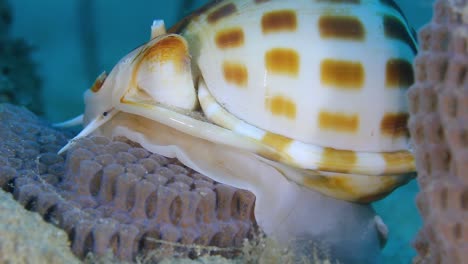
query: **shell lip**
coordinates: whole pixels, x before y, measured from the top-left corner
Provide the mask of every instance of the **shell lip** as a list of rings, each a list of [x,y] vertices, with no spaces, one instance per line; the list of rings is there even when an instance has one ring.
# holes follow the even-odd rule
[[[413,176],[408,174],[394,175],[388,175],[377,177],[373,175],[360,175],[350,171],[341,173],[337,172],[336,168],[332,168],[330,172],[307,169],[300,168],[279,160],[272,160],[265,156],[273,156],[275,152],[271,147],[249,137],[240,134],[205,120],[201,120],[191,115],[177,111],[159,104],[129,101],[123,99],[119,105],[108,114],[110,118],[120,111],[145,117],[157,122],[185,133],[214,143],[226,145],[250,152],[256,153],[261,160],[269,159],[266,162],[282,172],[285,177],[307,188],[316,190],[328,196],[343,200],[354,202],[368,203],[383,198],[395,189],[411,180]],[[98,126],[102,125],[105,121],[98,117],[94,121]]]
[[[400,186],[404,185],[410,181],[415,177],[414,173],[395,175],[376,176],[370,175],[362,175],[346,173],[340,173],[311,170],[303,170],[289,166],[286,164],[264,158],[260,159],[275,168],[281,174],[285,177],[305,187],[319,192],[325,195],[336,199],[359,203],[366,204],[382,199],[387,196]]]
[[[210,141],[215,143],[232,146],[250,151],[254,151],[264,147],[247,137],[233,132],[227,129],[205,120],[201,120],[194,117],[199,112],[193,111],[193,115],[186,112],[188,111],[180,112],[170,107],[166,107],[160,103],[150,104],[142,102],[134,102],[123,99],[119,105],[118,110],[128,113],[143,116],[152,120],[163,124],[187,134]]]
[[[276,149],[269,145],[255,139],[223,127],[207,120],[202,120],[193,116],[201,112],[193,111],[193,115],[187,114],[187,111],[181,112],[161,104],[153,104],[141,102],[131,102],[126,100],[122,100],[118,110],[138,115],[147,116],[153,120],[183,132],[215,143],[227,145],[253,152],[263,157],[271,160],[280,162],[298,169],[302,169],[310,171],[320,171],[334,173],[353,174],[373,176],[382,176],[409,173],[415,171],[414,157],[410,151],[403,151],[383,153],[361,152],[355,152],[361,159],[360,164],[353,166],[349,163],[341,161],[344,159],[339,159],[340,155],[346,155],[350,151],[333,149],[327,149],[332,155],[336,155],[338,162],[332,163],[322,161],[321,153],[312,153],[319,156],[313,157],[318,161],[310,166],[305,166],[292,160],[290,156],[283,152]],[[379,166],[373,166],[372,159],[387,159],[388,166],[383,169]]]
[[[238,134],[242,135],[255,141],[263,147],[257,151],[257,154],[271,160],[280,162],[296,168],[317,171],[378,176],[400,174],[415,171],[414,157],[409,149],[392,152],[369,152],[337,149],[313,144],[308,144],[292,138],[262,129],[237,117],[221,105],[211,94],[205,83],[201,81],[198,88],[198,94],[200,103],[203,110],[208,119],[217,124]]]
[[[284,163],[294,167],[301,168],[306,170],[330,172],[337,173],[354,174],[374,176],[383,176],[408,173],[415,172],[416,170],[414,155],[411,150],[404,150],[392,152],[358,152],[347,150],[329,148],[325,148],[328,156],[335,159],[325,158],[322,150],[313,149],[318,146],[311,146],[311,149],[305,149],[300,155],[307,158],[298,159],[293,159],[290,155],[269,145],[263,143],[265,147],[270,149],[270,153],[274,153],[273,155],[266,153],[260,153],[260,155],[266,158]],[[357,158],[358,162],[354,159],[346,159],[351,155]]]

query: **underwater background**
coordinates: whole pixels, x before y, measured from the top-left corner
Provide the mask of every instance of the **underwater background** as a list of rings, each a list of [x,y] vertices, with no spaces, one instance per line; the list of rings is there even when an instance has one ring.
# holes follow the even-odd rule
[[[13,9],[13,22],[11,30],[12,35],[24,39],[35,48],[31,56],[37,65],[39,74],[42,80],[42,98],[44,109],[44,115],[49,121],[56,122],[66,120],[79,114],[84,110],[82,93],[90,87],[96,77],[105,69],[108,73],[119,59],[133,49],[148,40],[152,19],[164,19],[168,28],[192,10],[208,1],[184,1],[180,0],[164,1],[135,0],[129,1],[95,0],[46,0],[42,1],[32,0],[13,0],[9,2]],[[416,180],[400,188],[387,198],[374,204],[375,209],[389,227],[389,240],[384,250],[384,263],[410,263],[416,253],[411,244],[422,224],[415,201],[418,189]],[[425,0],[396,0],[417,32],[431,18],[433,1]]]

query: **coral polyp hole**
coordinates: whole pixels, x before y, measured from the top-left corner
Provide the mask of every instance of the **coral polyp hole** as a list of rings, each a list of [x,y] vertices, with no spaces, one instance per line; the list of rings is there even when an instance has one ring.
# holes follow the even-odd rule
[[[450,170],[451,160],[451,153],[447,150],[445,150],[442,154],[443,170],[448,172]]]
[[[17,177],[13,178],[6,182],[7,183],[3,186],[2,187],[5,192],[14,193],[16,188],[15,178],[16,180],[16,178]]]
[[[223,233],[221,232],[219,232],[215,234],[212,238],[209,243],[210,246],[221,246],[221,244],[223,240],[222,237],[223,239]]]
[[[461,142],[463,147],[468,147],[468,132],[467,130],[463,130],[462,132],[461,130],[460,137],[460,142]]]
[[[429,77],[432,81],[439,82],[443,82],[447,75],[448,63],[448,58],[444,55],[437,55],[439,56],[435,56],[428,61],[430,64],[429,68],[430,74],[429,72]]]
[[[419,121],[421,120],[416,120],[416,121],[414,124],[414,135],[412,135],[414,141],[419,144],[423,142],[424,140],[424,128],[422,124],[423,123]]]
[[[94,245],[94,237],[91,231],[86,237],[86,238],[84,242],[83,251],[83,255],[85,258],[88,254],[89,253],[93,251]]]
[[[146,200],[146,206],[145,211],[148,219],[152,219],[158,216],[156,214],[157,212],[157,205],[158,199],[157,192],[155,191],[151,193]]]
[[[430,157],[431,157],[429,152],[425,152],[427,153],[424,153],[424,161],[423,165],[425,170],[428,174],[431,174],[432,170],[432,168],[430,160],[431,160]]]
[[[466,211],[467,209],[468,211],[468,188],[465,188],[460,196],[460,198],[461,208]]]
[[[439,123],[436,129],[436,143],[442,142],[444,139],[444,132],[443,128]]]
[[[447,115],[452,118],[455,118],[457,114],[458,110],[458,106],[456,98],[455,98],[452,96],[448,96],[448,97],[444,103],[445,103],[445,109],[444,109]]]
[[[69,231],[68,236],[68,238],[70,242],[71,243],[70,248],[74,248],[74,244],[76,243],[75,238],[76,234],[76,230],[77,229],[73,228]]]
[[[458,75],[458,77],[456,81],[458,85],[462,85],[464,80],[465,80],[467,73],[467,69],[468,68],[464,67],[460,71]]]
[[[179,223],[181,219],[182,215],[182,201],[180,197],[178,195],[172,202],[170,208],[170,217],[172,224],[177,226]]]
[[[32,211],[36,211],[37,207],[37,197],[34,196],[30,198],[27,202],[24,207],[25,207],[26,210]]]
[[[97,197],[99,193],[101,187],[102,177],[102,170],[99,171],[99,172],[95,174],[93,178],[90,182],[90,187],[89,185],[91,195],[95,197]]]
[[[43,217],[44,221],[51,223],[52,223],[56,222],[58,218],[57,211],[57,205],[54,205],[47,209],[47,210]]]
[[[240,219],[242,214],[242,209],[243,205],[241,199],[241,195],[239,195],[239,192],[236,192],[233,197],[231,201],[231,216],[235,219]]]
[[[120,236],[118,234],[114,234],[111,238],[110,241],[109,246],[112,250],[113,254],[116,255],[118,251],[120,244]]]
[[[445,210],[447,208],[448,204],[448,192],[447,188],[443,187],[440,193],[440,204],[441,208]]]
[[[463,231],[462,224],[460,223],[456,223],[453,228],[453,235],[456,240],[460,240],[463,236]]]
[[[253,194],[245,190],[237,190],[234,194],[232,199],[231,206],[232,217],[239,220],[247,220],[250,216],[250,209],[249,211],[250,206],[249,205],[256,199],[252,197],[254,195]]]
[[[437,98],[435,94],[434,96],[429,99],[429,105],[428,110],[429,112],[433,112],[437,111],[438,107]]]
[[[157,242],[160,238],[160,234],[157,230],[153,230],[145,233],[141,238],[138,243],[138,251],[141,252],[148,252],[154,250],[158,248],[158,244]]]
[[[136,200],[136,184],[133,184],[129,189],[127,193],[126,206],[127,210],[129,210],[129,211],[134,207]]]
[[[206,212],[205,211],[203,207],[203,202],[201,202],[197,208],[195,214],[195,219],[198,225],[204,222]]]

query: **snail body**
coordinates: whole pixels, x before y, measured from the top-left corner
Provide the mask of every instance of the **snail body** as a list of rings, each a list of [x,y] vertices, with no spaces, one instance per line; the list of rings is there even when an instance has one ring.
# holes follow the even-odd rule
[[[186,165],[220,182],[253,191],[257,198],[256,215],[260,225],[271,232],[284,223],[297,224],[285,209],[310,189],[340,200],[368,203],[384,197],[396,188],[412,179],[415,168],[407,127],[408,110],[405,92],[413,81],[412,61],[417,51],[416,38],[398,6],[391,0],[298,0],[291,1],[269,0],[223,0],[213,2],[195,12],[167,31],[161,21],[156,21],[152,28],[151,40],[131,52],[118,62],[109,75],[102,74],[85,94],[84,128],[77,138],[93,133],[111,136],[125,136],[151,151],[170,157],[177,157]],[[272,207],[269,211],[258,204]]]

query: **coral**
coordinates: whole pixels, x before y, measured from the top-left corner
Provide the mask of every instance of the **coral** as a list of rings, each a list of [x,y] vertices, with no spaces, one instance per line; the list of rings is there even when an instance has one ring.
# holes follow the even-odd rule
[[[1,236],[0,247],[0,263],[31,263],[32,258],[37,263],[80,263],[70,250],[67,234],[53,225],[45,223],[37,213],[27,211],[14,201],[10,194],[0,190],[0,232]]]
[[[142,148],[135,147],[122,141],[111,141],[103,137],[92,137],[78,142],[79,147],[70,151],[65,164],[67,169],[59,185],[62,191],[61,195],[71,202],[76,202],[86,214],[77,213],[76,217],[63,218],[59,219],[59,225],[64,227],[76,239],[72,246],[76,255],[85,256],[88,238],[92,234],[94,253],[101,253],[111,245],[117,241],[121,246],[114,252],[123,259],[130,259],[135,256],[136,250],[147,251],[163,246],[167,255],[177,255],[179,251],[193,255],[198,253],[188,251],[182,247],[178,250],[169,244],[175,241],[182,244],[224,247],[240,247],[243,241],[253,229],[253,207],[255,199],[252,193],[217,183],[202,175],[193,171],[174,160],[150,153]],[[50,155],[44,159],[50,169],[58,159]],[[98,223],[92,219],[97,217],[106,219],[106,223]],[[103,227],[93,228],[94,224]],[[58,204],[54,201],[46,204]]]
[[[256,228],[253,212],[255,198],[252,193],[214,182],[206,177],[180,164],[175,160],[152,154],[130,142],[122,140],[114,141],[101,137],[86,138],[76,143],[66,156],[56,154],[71,136],[71,132],[61,132],[50,127],[27,110],[6,104],[0,106],[0,185],[4,190],[14,193],[15,199],[27,209],[38,212],[46,220],[65,230],[69,235],[73,252],[82,259],[89,252],[103,256],[109,249],[122,260],[132,260],[139,254],[158,249],[161,253],[156,257],[171,256],[195,256],[205,253],[219,252],[230,256],[237,253],[244,239],[252,235]],[[208,247],[195,248],[193,244]]]
[[[468,34],[466,11],[468,6],[466,1],[457,1],[437,0],[434,6],[434,18],[419,33],[421,51],[414,63],[416,82],[409,90],[410,114],[409,126],[416,156],[419,183],[421,190],[417,198],[417,204],[425,224],[418,234],[415,246],[419,254],[417,261],[423,263],[461,263],[468,258],[468,188]]]
[[[12,18],[9,5],[6,0],[0,0],[0,103],[7,102],[28,107],[29,109],[37,114],[42,114],[41,87],[41,83],[36,71],[36,66],[32,61],[30,57],[32,49],[24,40],[12,38],[9,33],[9,27],[12,22]]]

